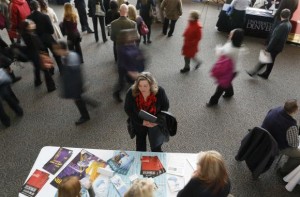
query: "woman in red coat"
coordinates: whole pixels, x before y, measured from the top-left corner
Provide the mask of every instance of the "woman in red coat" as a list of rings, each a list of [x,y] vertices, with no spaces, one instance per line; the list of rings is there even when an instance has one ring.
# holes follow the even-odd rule
[[[198,44],[202,37],[202,26],[200,22],[198,21],[199,17],[199,15],[198,11],[191,11],[190,14],[188,27],[186,29],[183,35],[184,39],[184,45],[183,43],[182,53],[184,57],[185,63],[185,64],[184,68],[180,70],[181,73],[185,73],[189,71],[190,71],[190,60],[193,59],[196,63],[195,69],[198,69],[202,62],[198,59],[196,58],[196,54],[198,51]]]

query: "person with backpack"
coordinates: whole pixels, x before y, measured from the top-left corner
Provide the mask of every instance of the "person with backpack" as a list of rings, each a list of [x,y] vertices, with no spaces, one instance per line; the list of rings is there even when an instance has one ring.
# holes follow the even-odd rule
[[[163,129],[165,126],[164,121],[151,122],[143,119],[139,116],[140,111],[143,110],[152,115],[156,116],[160,115],[159,119],[163,120],[163,115],[159,113],[162,111],[168,111],[169,107],[169,101],[164,89],[158,85],[155,79],[150,72],[142,72],[137,78],[132,86],[128,91],[126,95],[124,109],[130,120],[128,121],[131,123],[136,136],[136,151],[147,151],[147,146],[146,139],[148,134],[151,150],[153,152],[162,152],[162,146],[164,142],[168,140],[168,136],[163,133]]]

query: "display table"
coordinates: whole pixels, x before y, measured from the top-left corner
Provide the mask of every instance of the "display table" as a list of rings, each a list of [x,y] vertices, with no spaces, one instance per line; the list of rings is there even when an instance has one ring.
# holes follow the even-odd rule
[[[125,151],[130,155],[135,156],[134,161],[127,175],[120,175],[125,184],[129,188],[131,184],[129,178],[131,175],[136,174],[141,178],[143,177],[140,173],[141,163],[140,156],[158,156],[165,169],[167,170],[168,164],[170,158],[176,158],[180,160],[185,162],[184,172],[184,176],[185,184],[187,184],[190,179],[193,172],[194,171],[189,161],[196,161],[197,154],[175,153],[159,153],[147,152]],[[65,147],[73,152],[71,156],[64,164],[54,175],[50,174],[47,182],[38,193],[36,197],[51,197],[56,195],[57,189],[53,186],[50,183],[77,155],[81,152],[82,148],[71,148]],[[25,182],[26,183],[30,176],[33,174],[36,169],[49,173],[43,169],[43,166],[52,158],[59,148],[59,147],[46,146],[42,148],[27,178]],[[168,186],[167,180],[168,176],[172,176],[167,173],[164,173],[154,178],[154,180],[158,187],[158,189],[155,196],[176,196],[178,192],[171,192]],[[88,149],[83,149],[106,161],[111,158],[115,155],[116,151],[112,150]],[[116,190],[110,182],[109,192],[108,196],[119,196]],[[20,193],[18,197],[24,197],[26,196]]]
[[[244,30],[245,30],[245,34],[248,35],[258,37],[266,38],[271,30],[273,21],[273,17],[272,12],[267,10],[250,7],[246,9],[246,16]],[[227,9],[228,11],[229,4],[224,4],[222,9],[219,15],[219,18],[216,25],[219,31],[223,31],[228,32],[230,31],[230,23],[229,18],[226,14]]]

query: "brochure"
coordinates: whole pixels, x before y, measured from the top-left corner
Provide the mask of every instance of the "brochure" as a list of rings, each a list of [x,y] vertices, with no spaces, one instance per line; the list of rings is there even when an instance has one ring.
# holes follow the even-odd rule
[[[54,155],[43,167],[43,169],[44,169],[49,172],[49,173],[54,174],[60,169],[71,156],[73,151],[65,148],[60,147],[56,153]]]
[[[114,176],[110,179],[112,184],[113,184],[116,189],[121,197],[123,197],[128,189],[123,181],[119,175],[116,175]]]
[[[58,188],[58,186],[65,177],[72,176],[76,176],[80,179],[84,178],[86,175],[86,170],[93,162],[94,161],[102,162],[106,163],[105,162],[89,152],[83,149],[58,175],[54,178],[50,184],[55,187]]]
[[[168,178],[167,183],[168,181],[169,188],[171,192],[177,192],[184,188],[185,184],[184,178],[182,177],[170,175]]]
[[[39,170],[35,170],[35,171],[28,180],[22,187],[20,193],[21,193],[29,197],[33,197],[37,195],[37,194],[45,184],[48,180],[49,178],[49,174],[45,172]]]
[[[145,177],[152,177],[152,178],[160,175],[161,174],[165,173],[166,171],[162,164],[157,156],[142,156],[141,159],[141,175],[143,175]]]
[[[184,176],[185,170],[185,162],[186,162],[184,158],[172,156],[173,157],[170,157],[168,164],[167,173],[180,176]]]
[[[120,151],[119,153],[107,161],[108,165],[110,166],[112,170],[118,173],[125,175],[127,174],[134,160],[134,157],[129,155],[124,151]]]

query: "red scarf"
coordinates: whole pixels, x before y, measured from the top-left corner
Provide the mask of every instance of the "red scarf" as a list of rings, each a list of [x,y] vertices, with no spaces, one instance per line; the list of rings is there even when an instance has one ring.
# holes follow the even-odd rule
[[[141,110],[148,111],[146,112],[153,114],[151,115],[156,115],[156,103],[157,99],[154,94],[150,93],[150,94],[147,98],[145,102],[143,95],[140,92],[138,96],[136,96],[136,103],[139,110]]]

